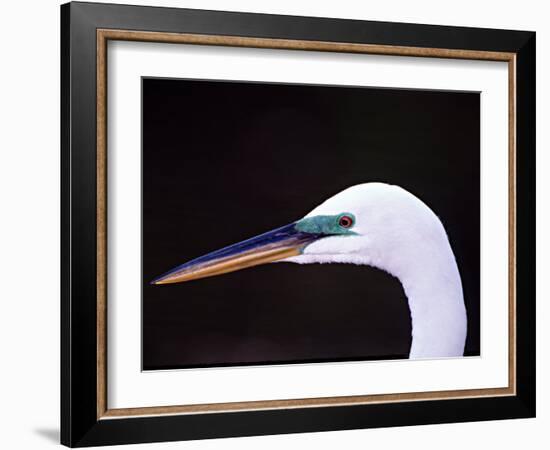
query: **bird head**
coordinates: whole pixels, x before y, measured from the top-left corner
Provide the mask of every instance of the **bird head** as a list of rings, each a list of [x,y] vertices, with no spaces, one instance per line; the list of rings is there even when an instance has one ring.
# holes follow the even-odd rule
[[[272,262],[317,263],[346,263],[376,266],[396,275],[405,260],[410,264],[418,257],[418,245],[409,245],[426,236],[432,239],[442,234],[446,241],[446,235],[437,217],[423,202],[402,188],[382,183],[367,183],[348,188],[325,201],[299,220],[252,238],[207,254],[178,266],[152,281],[152,284],[170,284],[218,275]]]

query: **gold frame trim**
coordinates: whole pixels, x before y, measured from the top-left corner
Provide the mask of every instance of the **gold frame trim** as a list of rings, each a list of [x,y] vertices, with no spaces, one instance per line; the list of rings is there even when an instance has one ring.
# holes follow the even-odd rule
[[[107,29],[97,29],[97,280],[97,419],[101,420],[125,417],[207,413],[336,406],[413,401],[454,399],[482,397],[511,396],[516,395],[516,53],[452,49],[395,46],[333,42],[256,38],[232,36],[168,33]],[[408,393],[311,398],[186,405],[109,409],[107,403],[107,293],[106,289],[107,271],[107,231],[106,227],[107,195],[107,40],[114,40],[242,47],[387,55],[499,61],[508,62],[509,84],[509,262],[509,387],[482,389],[456,390]]]

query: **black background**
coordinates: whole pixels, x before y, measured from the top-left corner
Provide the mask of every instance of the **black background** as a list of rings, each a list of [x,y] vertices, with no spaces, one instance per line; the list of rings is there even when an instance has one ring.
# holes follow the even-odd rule
[[[350,265],[315,265],[271,264],[212,278],[174,285],[150,286],[149,281],[177,265],[208,252],[299,219],[325,199],[354,184],[376,181],[398,184],[419,197],[434,210],[447,230],[461,274],[469,323],[465,355],[479,355],[479,341],[479,175],[479,93],[475,93],[155,79],[145,78],[143,84],[143,362],[144,370],[219,365],[402,358],[409,354],[411,325],[406,298],[398,280],[377,269]]]

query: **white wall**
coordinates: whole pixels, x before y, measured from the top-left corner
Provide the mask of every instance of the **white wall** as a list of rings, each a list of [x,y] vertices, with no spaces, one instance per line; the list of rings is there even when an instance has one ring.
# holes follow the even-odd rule
[[[54,0],[5,1],[1,8],[0,133],[0,272],[4,280],[0,285],[0,338],[2,355],[0,377],[0,447],[13,449],[24,448],[39,449],[55,445],[58,439],[59,315],[59,40],[59,2]],[[550,192],[548,133],[549,107],[550,98],[548,84],[542,81],[550,79],[549,60],[550,45],[549,14],[544,8],[545,2],[535,0],[487,2],[468,0],[449,2],[422,0],[387,0],[382,2],[281,0],[258,1],[248,0],[219,0],[145,1],[133,0],[128,3],[287,14],[532,30],[537,31],[538,197],[538,310],[538,419],[461,424],[204,441],[200,442],[145,445],[136,448],[234,449],[279,448],[394,448],[451,449],[478,448],[515,449],[525,446],[535,449],[548,446],[550,421],[549,355],[550,329],[545,323],[550,319],[548,305],[550,290],[545,283],[550,266],[544,252],[549,250],[549,203],[544,194]]]

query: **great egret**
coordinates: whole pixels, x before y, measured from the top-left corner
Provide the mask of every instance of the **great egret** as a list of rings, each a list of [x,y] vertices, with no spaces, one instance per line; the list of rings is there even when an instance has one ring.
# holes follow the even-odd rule
[[[409,358],[451,357],[463,355],[466,336],[467,320],[459,271],[446,233],[439,219],[428,206],[412,194],[400,187],[381,183],[365,183],[348,188],[325,201],[300,220],[290,224],[192,260],[153,280],[151,284],[164,284],[182,282],[221,274],[275,261],[283,261],[301,264],[320,263],[345,263],[371,266],[384,270],[399,279],[407,296],[412,322],[412,341]]]

